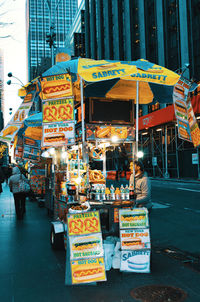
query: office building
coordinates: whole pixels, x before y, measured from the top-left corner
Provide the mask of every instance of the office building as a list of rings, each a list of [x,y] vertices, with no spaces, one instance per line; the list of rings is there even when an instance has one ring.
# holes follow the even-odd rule
[[[200,80],[200,0],[194,0],[114,0],[85,0],[85,39],[86,57],[96,59],[133,60],[141,58],[149,60],[151,62],[164,66],[174,71],[182,72],[189,63],[189,67],[185,70],[184,75],[188,78],[196,81]],[[173,177],[200,177],[200,164],[199,149],[194,149],[193,144],[178,138],[173,105],[157,104],[152,105],[140,105],[140,127],[141,131],[140,146],[143,150],[145,154],[144,159],[145,165],[150,175],[156,176]],[[200,108],[196,102],[200,102],[197,95],[193,99],[196,115],[200,115]],[[198,160],[195,165],[192,161],[193,154],[197,154]],[[163,119],[159,119],[155,116],[156,110],[160,110],[159,116],[163,116]],[[153,119],[157,119],[157,123],[148,123]]]
[[[85,9],[85,0],[82,0],[80,4],[77,12],[71,27],[68,34],[66,38],[66,42],[65,43],[67,48],[69,48],[71,50],[72,56],[77,57],[85,57]]]
[[[53,61],[52,56],[54,59],[55,51],[55,47],[65,47],[65,40],[78,8],[78,0],[27,0],[26,4],[27,36],[28,77],[29,80],[31,80],[39,75],[51,66]],[[51,41],[47,42],[48,39],[50,40],[54,40],[54,46],[50,46]],[[49,37],[46,35],[50,35]]]

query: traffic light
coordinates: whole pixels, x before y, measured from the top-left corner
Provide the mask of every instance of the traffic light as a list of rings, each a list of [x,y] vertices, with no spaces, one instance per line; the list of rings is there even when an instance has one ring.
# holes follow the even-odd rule
[[[46,42],[49,44],[50,48],[54,45],[55,40],[56,36],[56,33],[55,32],[51,30],[51,33],[47,34],[46,37]]]

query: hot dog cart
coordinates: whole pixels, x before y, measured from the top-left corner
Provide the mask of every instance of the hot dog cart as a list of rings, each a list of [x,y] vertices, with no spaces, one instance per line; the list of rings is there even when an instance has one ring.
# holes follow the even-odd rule
[[[107,180],[107,164],[106,155],[108,150],[112,150],[121,145],[128,145],[132,155],[134,151],[135,130],[133,126],[133,105],[131,101],[117,101],[117,113],[114,115],[116,100],[96,99],[85,99],[84,135],[82,130],[81,109],[81,103],[77,104],[76,109],[76,118],[77,122],[75,130],[76,144],[57,149],[55,176],[55,191],[54,218],[51,229],[51,246],[56,249],[62,247],[64,240],[66,245],[66,215],[70,209],[75,212],[83,210],[98,209],[100,213],[103,235],[113,234],[117,235],[119,231],[118,224],[118,208],[133,206],[133,201],[129,201],[129,186],[124,186],[119,182],[114,186],[111,187]],[[130,109],[129,114],[124,117],[122,109],[123,105]],[[109,115],[103,115],[107,106],[113,113]],[[122,114],[120,119],[119,108],[121,107]],[[81,138],[85,136],[85,141]]]

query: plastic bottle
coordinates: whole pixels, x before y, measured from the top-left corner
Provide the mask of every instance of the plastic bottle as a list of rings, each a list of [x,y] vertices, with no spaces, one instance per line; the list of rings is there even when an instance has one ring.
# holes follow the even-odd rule
[[[110,198],[111,200],[115,200],[115,190],[113,185],[111,185],[110,190]]]
[[[96,200],[100,200],[100,189],[98,185],[96,188],[95,198]]]
[[[115,199],[118,200],[120,199],[120,191],[118,187],[117,187],[115,191]]]
[[[123,185],[123,183],[120,188],[120,196],[121,200],[124,200],[125,198],[125,189]]]
[[[133,186],[130,186],[129,191],[129,199],[132,200],[134,199],[134,191]]]
[[[109,189],[110,188],[106,188],[105,192],[106,200],[110,200],[110,193],[111,193]]]
[[[101,188],[101,190],[100,199],[105,200],[106,199],[105,194],[105,188],[104,184]]]
[[[129,189],[128,185],[126,185],[125,190],[125,199],[128,200],[129,200]]]

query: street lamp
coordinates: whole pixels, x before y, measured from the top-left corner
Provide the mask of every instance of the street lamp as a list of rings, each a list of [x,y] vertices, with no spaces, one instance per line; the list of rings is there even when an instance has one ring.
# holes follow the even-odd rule
[[[14,75],[10,72],[8,73],[8,77],[12,77],[16,79],[20,82],[22,86],[24,86],[23,82],[18,78],[16,76],[12,76]],[[12,83],[10,79],[7,83],[9,85],[14,84],[18,84],[16,83]]]
[[[46,42],[48,43],[51,50],[51,55],[52,67],[54,64],[54,54],[55,40],[56,36],[55,29],[55,15],[59,4],[61,0],[57,0],[59,1],[56,4],[56,8],[55,6],[53,18],[52,17],[52,11],[51,0],[45,0],[46,3],[49,11],[49,19],[50,27],[49,34],[46,35]]]

